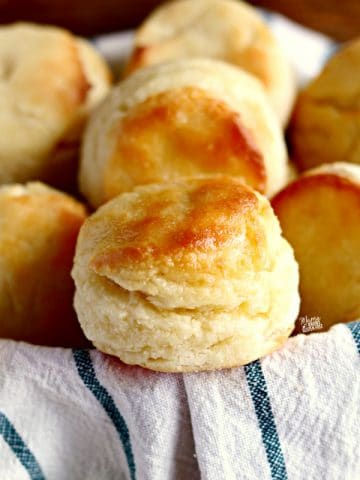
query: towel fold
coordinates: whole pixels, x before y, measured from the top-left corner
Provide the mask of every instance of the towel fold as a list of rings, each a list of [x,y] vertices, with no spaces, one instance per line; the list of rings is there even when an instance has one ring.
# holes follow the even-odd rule
[[[360,478],[360,384],[359,379],[360,355],[360,321],[347,325],[334,326],[329,332],[291,338],[280,351],[246,366],[229,370],[188,374],[163,374],[125,365],[114,358],[95,351],[39,347],[7,340],[0,341],[0,470],[2,480],[40,479],[55,480],[110,480],[114,479],[169,480],[197,479],[254,480],[280,479],[303,480],[354,480]]]

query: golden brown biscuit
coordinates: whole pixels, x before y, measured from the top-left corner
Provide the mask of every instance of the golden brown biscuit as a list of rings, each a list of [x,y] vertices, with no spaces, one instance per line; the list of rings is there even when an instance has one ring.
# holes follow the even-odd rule
[[[360,164],[360,145],[359,141],[360,123],[360,95],[359,81],[360,75],[360,38],[346,45],[333,55],[317,78],[312,81],[301,93],[296,104],[290,126],[289,137],[292,152],[290,154],[301,170],[309,169],[324,163],[341,162],[348,162]]]
[[[75,305],[79,320],[86,335],[100,350],[117,356],[126,363],[139,365],[159,371],[193,371],[231,367],[247,363],[280,347],[292,331],[299,307],[298,284],[298,270],[291,248],[281,235],[279,224],[267,199],[236,179],[229,177],[214,177],[203,179],[185,179],[177,182],[149,185],[136,188],[133,192],[123,194],[103,206],[85,222],[80,232],[72,274],[76,284]]]
[[[92,109],[107,93],[110,83],[110,75],[108,67],[91,46],[85,41],[77,38],[65,31],[57,28],[23,23],[18,23],[0,27],[0,169],[0,184],[40,179],[66,189],[73,188],[76,182],[77,162],[79,139],[85,118]]]
[[[85,341],[72,306],[74,287],[70,274],[78,231],[86,216],[82,205],[68,196],[39,183],[30,183],[25,186],[13,185],[0,187],[0,336],[39,344],[61,346],[83,346]]]
[[[297,331],[311,330],[311,322],[321,323],[326,330],[335,323],[351,321],[360,317],[360,166],[340,163],[323,166],[308,172],[283,190],[272,201],[273,208],[280,221],[285,237],[293,247],[300,270],[300,288],[301,304],[300,317],[297,323]]]
[[[283,125],[287,122],[294,98],[295,90],[294,75],[277,41],[258,13],[250,6],[239,1],[225,0],[178,0],[161,6],[153,12],[136,33],[134,50],[127,69],[127,74],[143,67],[176,59],[196,57],[207,57],[225,61],[243,69],[256,76],[263,84],[278,118]]]
[[[115,87],[100,108],[94,112],[85,131],[80,170],[80,189],[95,208],[120,193],[127,191],[138,185],[173,180],[183,177],[223,173],[243,178],[253,187],[261,192],[271,194],[278,190],[287,182],[287,154],[281,130],[269,105],[259,82],[253,77],[227,64],[213,60],[197,59],[178,61],[151,67],[139,71]]]

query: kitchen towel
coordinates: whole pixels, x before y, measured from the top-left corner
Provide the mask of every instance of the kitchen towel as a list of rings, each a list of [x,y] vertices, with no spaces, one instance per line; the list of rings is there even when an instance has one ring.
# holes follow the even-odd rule
[[[74,350],[33,346],[9,340],[0,340],[0,479],[5,480],[123,480],[191,480],[195,479],[220,480],[360,480],[360,321],[345,325],[337,325],[328,332],[297,336],[290,339],[281,350],[246,366],[228,370],[187,374],[163,374],[123,364],[116,359],[94,350]]]

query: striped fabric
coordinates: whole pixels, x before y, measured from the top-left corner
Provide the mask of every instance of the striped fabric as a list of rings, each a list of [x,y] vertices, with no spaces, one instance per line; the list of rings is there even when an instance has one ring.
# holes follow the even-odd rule
[[[262,369],[260,361],[256,361],[244,367],[247,381],[261,432],[262,438],[271,472],[271,478],[275,480],[284,480],[288,478],[284,459],[279,438],[277,432],[275,421],[272,410],[270,400],[268,394],[266,381]]]
[[[192,374],[162,374],[124,365],[113,358],[94,351],[45,348],[4,340],[0,341],[0,480],[42,479],[53,480],[159,479],[164,480],[184,479],[299,480],[355,480],[360,477],[359,439],[360,389],[359,375],[360,359],[360,321],[347,325],[338,325],[326,333],[291,338],[283,349],[263,359],[238,369]]]
[[[74,358],[79,375],[86,387],[92,392],[94,396],[99,402],[106,412],[118,433],[127,461],[128,470],[131,480],[135,480],[135,467],[133,454],[127,426],[125,421],[116,406],[112,397],[106,389],[101,385],[96,376],[91,360],[89,351],[83,350],[74,350]]]
[[[44,476],[40,467],[36,459],[16,430],[8,418],[4,414],[0,412],[0,434],[2,435],[3,439],[8,445],[16,458],[24,468],[32,480],[44,480]]]
[[[357,346],[359,354],[360,354],[360,322],[352,322],[347,325],[351,332],[353,336],[355,342]]]

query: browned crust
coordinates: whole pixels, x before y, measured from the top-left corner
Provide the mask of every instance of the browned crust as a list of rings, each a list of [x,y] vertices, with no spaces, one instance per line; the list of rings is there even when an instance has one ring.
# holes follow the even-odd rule
[[[243,124],[241,116],[222,101],[212,98],[201,89],[194,87],[186,87],[168,91],[152,96],[137,106],[123,119],[118,128],[118,139],[106,169],[104,189],[106,200],[137,185],[202,174],[224,174],[243,178],[250,186],[263,193],[266,187],[266,173],[263,156],[256,146],[251,134]]]
[[[351,192],[357,196],[359,200],[359,209],[360,207],[360,187],[354,182],[342,176],[336,174],[322,173],[314,175],[306,175],[301,177],[290,184],[276,195],[271,202],[275,212],[281,207],[282,202],[287,200],[287,198],[294,196],[302,190],[309,190],[317,187],[318,186],[330,186],[339,191],[344,190]]]
[[[112,268],[166,256],[176,257],[187,252],[211,251],[229,242],[238,233],[239,225],[251,217],[252,212],[258,210],[258,200],[255,194],[240,182],[226,177],[216,177],[218,178],[199,180],[191,185],[186,196],[187,210],[181,218],[177,218],[175,211],[178,200],[176,196],[171,200],[166,199],[159,201],[156,196],[143,195],[141,206],[143,213],[139,220],[121,221],[111,220],[108,231],[106,243],[92,259],[91,266],[96,272],[100,272],[105,268]],[[174,206],[174,212],[169,212]]]
[[[318,317],[322,325],[321,329],[326,330],[336,323],[354,320],[359,316],[360,307],[359,298],[359,267],[358,256],[359,250],[360,187],[357,182],[335,173],[320,173],[312,175],[306,175],[295,181],[274,197],[272,203],[275,213],[279,218],[285,237],[293,247],[300,270],[300,289],[301,303],[300,316],[296,325],[295,333],[301,333],[303,329],[301,322],[304,317]]]
[[[133,73],[136,70],[141,68],[147,64],[147,60],[148,52],[153,48],[150,46],[137,46],[134,50],[130,59],[123,72],[123,77],[126,77]]]
[[[3,260],[7,266],[8,292],[13,300],[10,304],[6,298],[6,292],[1,292],[0,305],[0,315],[2,319],[0,326],[0,333],[3,337],[45,345],[81,347],[87,344],[82,332],[72,305],[75,287],[70,275],[74,256],[77,236],[80,228],[86,217],[85,208],[70,197],[49,191],[49,193],[39,195],[31,193],[2,200],[1,209],[5,208],[5,215],[9,215],[13,210],[14,218],[10,231],[2,235],[0,248],[7,250]],[[6,202],[11,210],[6,213]],[[48,217],[48,226],[44,227]],[[51,206],[48,214],[46,208]],[[25,218],[22,212],[26,212]]]
[[[71,38],[71,48],[74,59],[75,65],[76,63],[77,74],[74,80],[74,88],[69,92],[69,98],[72,104],[77,105],[81,105],[86,102],[87,94],[91,87],[90,83],[89,83],[87,78],[81,61],[78,47],[74,38]]]

